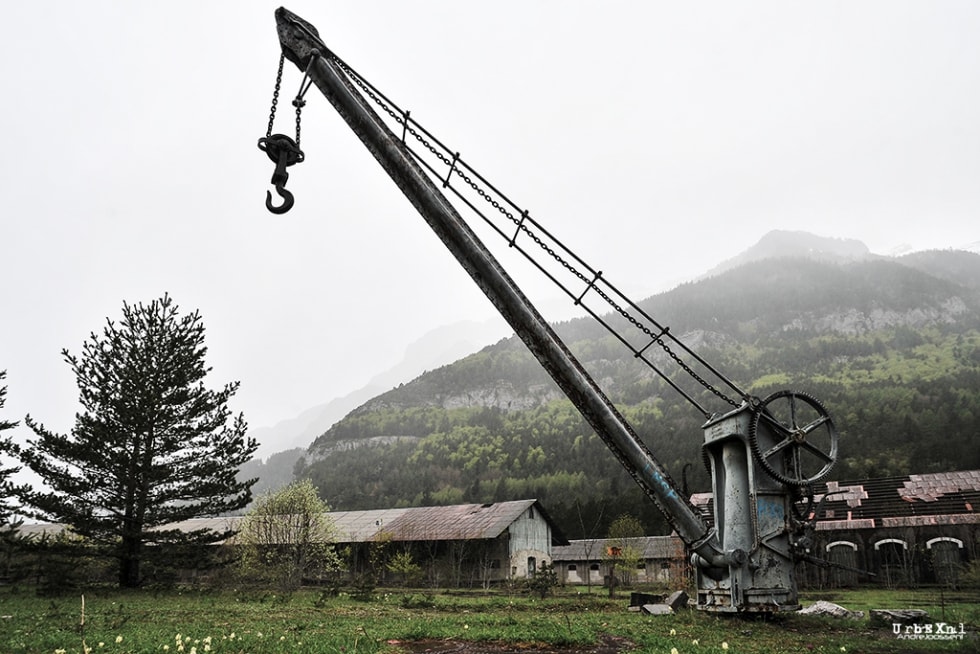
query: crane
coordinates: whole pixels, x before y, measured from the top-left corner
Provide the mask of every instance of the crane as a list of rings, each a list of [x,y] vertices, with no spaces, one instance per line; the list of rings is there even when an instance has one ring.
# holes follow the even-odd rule
[[[799,610],[795,569],[798,561],[822,562],[811,554],[814,483],[826,477],[838,458],[839,433],[827,409],[815,397],[791,389],[756,398],[717,370],[580,258],[461,158],[328,48],[313,25],[282,7],[275,12],[281,55],[267,134],[258,145],[277,166],[271,182],[284,202],[277,206],[267,194],[268,210],[281,214],[293,206],[286,168],[302,161],[299,127],[305,92],[315,84],[560,388],[686,544],[696,575],[698,609],[721,613],[754,613]],[[461,214],[462,209],[471,212],[510,248],[515,249],[604,327],[644,365],[704,415],[702,453],[712,482],[713,514],[709,522],[682,492],[662,465]],[[272,133],[284,60],[288,59],[304,74],[296,100],[296,138]],[[711,411],[697,398],[704,395],[723,403],[723,410]],[[679,378],[693,379],[699,392],[690,391]]]

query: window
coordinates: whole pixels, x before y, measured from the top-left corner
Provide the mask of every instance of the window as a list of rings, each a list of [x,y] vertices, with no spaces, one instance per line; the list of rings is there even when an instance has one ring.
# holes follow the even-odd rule
[[[567,569],[569,571],[575,571],[578,569],[577,568],[576,564],[568,564]]]

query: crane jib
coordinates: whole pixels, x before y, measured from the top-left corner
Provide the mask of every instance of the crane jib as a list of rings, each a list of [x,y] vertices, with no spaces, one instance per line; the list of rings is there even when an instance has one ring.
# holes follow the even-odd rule
[[[283,8],[276,12],[280,38],[285,56],[308,72],[309,76],[481,289],[567,396],[648,495],[653,499],[682,539],[707,559],[717,560],[720,553],[711,531],[688,500],[679,493],[666,470],[649,452],[626,421],[492,254],[406,150],[400,139],[392,133],[329,56],[329,51],[309,25]]]

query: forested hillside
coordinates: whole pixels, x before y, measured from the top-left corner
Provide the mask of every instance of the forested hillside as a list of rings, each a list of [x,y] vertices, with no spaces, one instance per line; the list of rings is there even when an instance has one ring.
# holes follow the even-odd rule
[[[826,404],[842,432],[840,461],[830,477],[838,480],[980,467],[980,255],[936,250],[897,259],[873,258],[845,263],[801,258],[759,260],[645,300],[641,306],[741,387],[760,397],[781,389],[805,390]],[[663,520],[519,341],[511,337],[368,401],[317,439],[299,466],[336,510],[539,498],[570,537],[602,533],[607,523],[625,511],[641,517],[651,534],[666,529]],[[558,324],[558,331],[679,484],[686,483],[691,492],[708,490],[700,450],[704,417],[648,370],[590,318]],[[687,390],[712,411],[726,411],[708,391],[695,385]]]

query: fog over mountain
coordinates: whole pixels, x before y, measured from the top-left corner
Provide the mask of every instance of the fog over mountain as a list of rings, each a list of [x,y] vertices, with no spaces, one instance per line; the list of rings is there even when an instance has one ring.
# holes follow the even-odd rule
[[[923,251],[895,257],[874,254],[859,240],[821,237],[801,231],[774,231],[763,236],[754,246],[712,268],[699,279],[720,281],[697,291],[703,300],[691,296],[694,291],[683,287],[642,301],[643,305],[667,306],[686,329],[702,330],[698,339],[713,343],[712,348],[732,342],[733,330],[745,330],[747,326],[733,318],[725,318],[726,308],[733,301],[740,305],[755,301],[753,295],[772,296],[776,311],[762,310],[754,321],[762,325],[767,320],[784,321],[778,330],[825,329],[843,340],[854,339],[854,348],[862,348],[858,341],[874,329],[919,328],[932,324],[952,323],[971,313],[974,300],[955,290],[980,287],[980,256],[963,250]],[[404,404],[405,398],[417,398],[421,406],[433,403],[448,406],[512,406],[552,401],[561,395],[549,387],[536,362],[531,363],[531,375],[540,376],[546,383],[534,401],[519,389],[492,381],[487,387],[451,383],[448,388],[439,388],[438,377],[427,373],[477,352],[483,347],[510,335],[506,324],[492,321],[438,327],[408,349],[402,361],[371,380],[371,383],[271,427],[251,431],[261,442],[260,457],[291,449],[287,458],[296,461],[317,438],[319,452],[335,451],[341,443],[326,445],[331,440],[327,432],[347,416]],[[862,291],[885,298],[889,294],[906,294],[892,303],[897,305],[866,311],[846,306],[847,302],[874,303],[875,299],[835,300],[826,294],[835,289],[852,291],[863,283],[870,290]],[[574,339],[595,338],[598,332],[591,320],[571,320],[567,328],[575,327]],[[863,262],[882,265],[861,273],[863,282],[850,282],[846,266]],[[348,440],[341,450],[356,442],[396,444],[400,437],[379,435],[364,441]],[[821,282],[808,277],[811,274],[829,275],[840,281]],[[775,301],[775,294],[782,291],[792,298],[792,308],[788,301]],[[788,341],[783,345],[789,356],[801,346]],[[498,344],[522,354],[521,343]],[[793,373],[792,370],[772,372],[777,379]],[[767,290],[757,280],[767,280],[776,290]],[[434,394],[428,400],[421,399],[428,391]],[[279,474],[288,467],[277,463]],[[735,320],[729,328],[722,321]]]
[[[350,411],[375,396],[419,375],[426,370],[447,364],[508,335],[507,326],[499,321],[491,320],[482,322],[466,321],[438,327],[407,347],[402,359],[391,368],[374,376],[368,384],[347,394],[311,408],[294,417],[282,421],[272,426],[253,428],[249,434],[261,443],[255,457],[262,459],[281,451],[308,447],[313,440]]]

